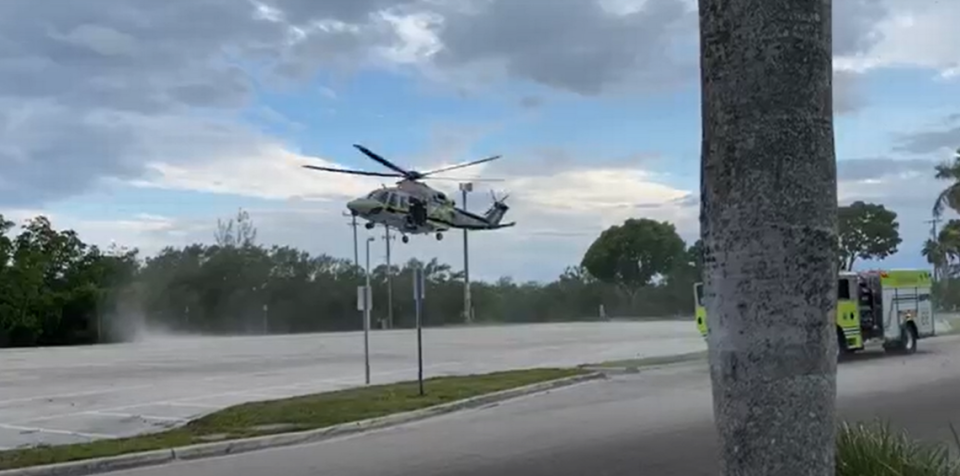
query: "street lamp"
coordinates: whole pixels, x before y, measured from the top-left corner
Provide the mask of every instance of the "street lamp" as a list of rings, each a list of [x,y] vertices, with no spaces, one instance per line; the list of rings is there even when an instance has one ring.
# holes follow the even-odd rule
[[[472,310],[470,286],[469,267],[468,234],[468,230],[463,228],[463,252],[464,282],[464,317],[467,323],[472,322],[473,315]],[[459,188],[462,194],[462,206],[465,211],[467,210],[467,193],[473,191],[473,183],[466,182],[459,184]]]
[[[374,241],[375,237],[368,237],[365,244],[366,255],[364,301],[364,321],[363,325],[364,333],[364,351],[365,373],[365,380],[366,384],[370,384],[369,340],[369,335],[371,307],[371,297],[372,293],[370,275],[370,243]]]

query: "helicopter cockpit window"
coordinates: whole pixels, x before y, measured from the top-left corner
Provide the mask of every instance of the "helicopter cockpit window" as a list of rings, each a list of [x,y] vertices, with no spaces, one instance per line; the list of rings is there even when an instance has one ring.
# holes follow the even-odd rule
[[[389,195],[387,204],[391,207],[397,207],[399,202],[398,203],[398,198],[396,194],[394,193],[390,193]]]
[[[446,198],[444,194],[443,193],[439,193],[435,195],[435,200],[438,202],[445,202],[446,200]]]

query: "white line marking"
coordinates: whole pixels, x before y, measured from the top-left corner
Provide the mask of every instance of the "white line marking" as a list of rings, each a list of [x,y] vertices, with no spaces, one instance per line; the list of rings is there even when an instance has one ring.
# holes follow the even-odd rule
[[[157,406],[167,406],[180,407],[193,408],[216,409],[223,407],[216,405],[201,404],[195,403],[181,403],[177,401],[164,402],[166,403],[154,404]],[[144,404],[138,406],[149,406],[152,404]],[[137,408],[135,406],[129,408]]]
[[[29,432],[37,432],[78,436],[94,439],[100,439],[117,438],[120,436],[114,435],[79,432],[63,430],[35,427],[16,425],[0,424],[0,428]]]
[[[42,395],[3,400],[0,400],[0,406],[10,404],[30,402],[32,401],[74,397],[102,394],[141,389],[152,387],[154,385],[138,385],[136,386],[119,387],[110,389],[100,389],[87,391]]]
[[[171,417],[129,413],[102,411],[92,411],[91,414],[98,415],[115,417],[126,418],[139,418],[153,420],[183,422],[190,421],[186,418]]]

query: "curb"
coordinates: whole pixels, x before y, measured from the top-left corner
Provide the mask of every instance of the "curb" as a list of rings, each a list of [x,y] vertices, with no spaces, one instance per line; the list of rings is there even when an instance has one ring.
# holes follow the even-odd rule
[[[454,412],[488,406],[519,397],[540,393],[589,381],[607,378],[605,373],[592,372],[587,374],[547,381],[492,393],[403,413],[392,414],[382,417],[337,425],[321,429],[202,444],[109,457],[7,470],[0,470],[0,476],[81,476],[167,464],[177,461],[187,461],[250,452],[265,449],[319,442],[327,439],[410,423]]]
[[[616,366],[588,365],[581,366],[580,368],[587,371],[603,373],[609,375],[616,375],[637,374],[643,371],[682,366],[706,361],[707,355],[699,356],[700,355],[675,361],[659,363],[646,364],[642,364],[631,366]],[[0,476],[3,476],[1,472]]]

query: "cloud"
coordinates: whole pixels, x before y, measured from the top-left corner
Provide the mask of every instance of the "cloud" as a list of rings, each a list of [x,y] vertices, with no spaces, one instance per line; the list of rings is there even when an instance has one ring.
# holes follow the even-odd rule
[[[895,147],[895,151],[916,154],[927,154],[939,152],[951,152],[960,149],[960,125],[956,125],[951,127],[943,127],[932,130],[928,130],[902,134],[898,138],[898,143]],[[945,153],[943,158],[950,158]]]
[[[540,96],[523,96],[519,101],[520,106],[525,109],[537,109],[541,107],[545,104],[545,100]]]
[[[437,41],[443,46],[431,59],[438,68],[464,71],[463,75],[508,76],[586,95],[595,95],[611,87],[621,87],[628,83],[642,82],[653,87],[661,87],[682,79],[691,80],[696,78],[696,57],[688,56],[679,62],[673,54],[679,43],[695,48],[696,17],[684,2],[677,0],[661,0],[646,3],[638,10],[627,13],[612,13],[597,2],[584,1],[570,2],[562,8],[547,0],[512,1],[492,0],[472,3],[470,9],[441,9],[443,20],[436,30]],[[685,31],[686,35],[677,35],[676,31]]]
[[[840,57],[837,62],[839,68],[862,71],[886,67],[916,67],[936,70],[944,77],[951,77],[960,73],[960,31],[955,27],[960,17],[960,6],[957,2],[936,0],[874,0],[870,1],[834,2],[834,7],[843,9],[848,4],[856,4],[861,6],[860,12],[866,16],[847,15],[846,18],[857,19],[860,32],[868,31],[858,51],[838,51]],[[841,21],[839,14],[835,11],[834,18]]]
[[[171,171],[187,161],[219,165],[233,155],[247,160],[262,153],[269,141],[239,122],[239,113],[251,104],[258,84],[301,73],[313,75],[322,62],[329,71],[340,60],[351,64],[383,60],[378,50],[404,46],[389,21],[369,16],[364,8],[380,8],[385,2],[315,2],[273,1],[271,7],[291,10],[282,12],[236,0],[166,1],[130,0],[105,8],[82,2],[69,2],[52,9],[28,0],[0,1],[0,122],[0,164],[5,172],[0,182],[0,206],[32,207],[66,198],[96,188],[104,180],[148,180],[160,165]],[[276,122],[284,118],[261,107],[259,117]]]
[[[920,159],[866,158],[868,159],[845,159],[837,162],[837,174],[839,183],[868,182],[874,182],[893,177],[903,179],[917,178],[927,176],[932,177],[936,162],[930,160]]]

